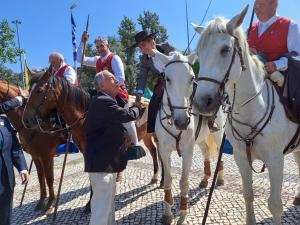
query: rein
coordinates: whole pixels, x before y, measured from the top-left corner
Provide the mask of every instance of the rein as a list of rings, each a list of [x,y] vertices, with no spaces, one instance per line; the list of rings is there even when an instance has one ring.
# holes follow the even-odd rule
[[[166,93],[167,99],[167,105],[171,111],[171,115],[168,114],[165,109],[162,102],[160,107],[159,114],[159,119],[160,123],[163,128],[169,135],[175,139],[176,143],[176,149],[179,156],[180,158],[181,156],[181,152],[179,144],[180,144],[181,136],[183,131],[180,131],[177,135],[173,133],[163,124],[163,120],[168,120],[168,124],[172,126],[172,118],[174,111],[174,109],[182,109],[187,110],[190,116],[195,114],[191,112],[193,103],[192,100],[194,96],[194,91],[190,97],[190,105],[188,106],[177,106],[172,104],[166,85],[166,80],[164,72],[163,74],[163,86]],[[192,65],[187,61],[181,60],[175,60],[166,64],[164,69],[165,69],[170,65],[176,63],[187,63],[192,69]],[[162,117],[162,115],[162,110],[166,116]],[[189,119],[189,124],[190,122],[190,117]],[[199,122],[198,125],[199,127]]]

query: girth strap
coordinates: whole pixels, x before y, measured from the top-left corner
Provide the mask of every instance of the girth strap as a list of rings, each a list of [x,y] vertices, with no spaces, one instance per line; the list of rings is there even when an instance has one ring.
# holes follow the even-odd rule
[[[247,158],[249,165],[253,172],[254,171],[256,173],[261,173],[265,171],[265,163],[263,166],[260,172],[258,172],[253,168],[252,161],[251,152],[251,148],[253,144],[253,140],[247,139],[246,141],[245,139],[246,148],[246,152]]]

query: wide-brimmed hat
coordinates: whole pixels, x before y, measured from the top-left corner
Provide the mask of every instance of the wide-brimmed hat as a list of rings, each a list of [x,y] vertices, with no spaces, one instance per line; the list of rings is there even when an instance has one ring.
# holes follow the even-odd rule
[[[151,33],[147,28],[146,30],[144,30],[140,32],[137,33],[134,38],[135,38],[135,42],[130,48],[130,49],[133,48],[137,47],[139,43],[145,40],[150,37],[154,37],[158,32],[155,32]]]

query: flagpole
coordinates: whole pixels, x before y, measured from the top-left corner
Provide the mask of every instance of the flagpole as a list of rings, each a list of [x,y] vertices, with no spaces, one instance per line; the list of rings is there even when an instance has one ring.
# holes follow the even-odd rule
[[[76,61],[76,57],[77,51],[76,47],[75,30],[76,27],[72,12],[73,12],[72,10],[78,6],[74,3],[70,6],[71,20],[71,24],[72,40],[73,54],[74,68],[76,72],[77,70]]]
[[[83,67],[83,63],[86,49],[86,41],[83,41],[83,47],[81,60],[80,71],[78,75],[78,83],[80,83],[80,80]],[[86,32],[88,32],[89,26],[89,17],[90,19],[89,14],[87,20],[85,31]]]

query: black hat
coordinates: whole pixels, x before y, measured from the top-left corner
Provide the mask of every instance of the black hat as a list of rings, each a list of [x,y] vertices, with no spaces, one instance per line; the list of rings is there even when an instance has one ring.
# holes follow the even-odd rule
[[[138,46],[137,45],[141,42],[145,40],[149,37],[153,37],[159,32],[155,32],[151,33],[147,28],[146,30],[144,30],[140,32],[138,32],[135,36],[135,42],[137,42],[130,47],[130,48],[134,48]]]

